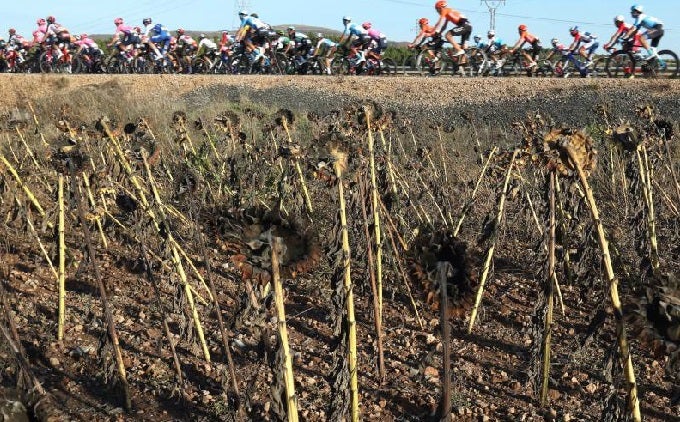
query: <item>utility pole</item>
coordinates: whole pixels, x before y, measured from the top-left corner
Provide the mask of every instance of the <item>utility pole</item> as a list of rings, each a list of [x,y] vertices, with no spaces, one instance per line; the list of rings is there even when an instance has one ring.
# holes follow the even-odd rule
[[[481,3],[486,5],[488,8],[490,16],[490,25],[489,29],[495,30],[495,25],[496,11],[500,6],[505,5],[505,0],[481,0]]]

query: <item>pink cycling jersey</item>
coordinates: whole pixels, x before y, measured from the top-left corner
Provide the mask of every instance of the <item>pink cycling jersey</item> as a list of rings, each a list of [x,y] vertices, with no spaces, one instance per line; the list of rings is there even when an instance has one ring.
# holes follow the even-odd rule
[[[386,36],[376,29],[372,29],[374,28],[368,30],[368,35],[373,39],[378,40],[382,38],[386,38],[384,37]]]
[[[96,42],[90,38],[86,38],[81,38],[74,43],[80,47],[91,48],[97,48],[98,46]]]
[[[132,27],[129,26],[124,24],[120,24],[116,26],[116,31],[115,35],[123,35],[130,34],[132,31]]]

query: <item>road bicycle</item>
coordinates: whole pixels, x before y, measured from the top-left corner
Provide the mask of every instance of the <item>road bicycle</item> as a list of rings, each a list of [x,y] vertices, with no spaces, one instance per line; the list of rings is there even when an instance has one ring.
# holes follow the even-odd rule
[[[668,49],[660,50],[655,57],[649,58],[648,54],[643,48],[636,46],[632,40],[624,40],[622,43],[622,48],[614,51],[606,60],[605,65],[605,71],[608,76],[614,78],[632,78],[637,76],[641,76],[655,78],[676,78],[678,75],[678,57],[676,53]]]
[[[595,57],[589,62],[583,59],[577,52],[570,51],[565,54],[553,66],[553,72],[555,76],[566,78],[576,75],[580,76],[581,78],[602,76],[604,73],[603,59],[600,57]]]

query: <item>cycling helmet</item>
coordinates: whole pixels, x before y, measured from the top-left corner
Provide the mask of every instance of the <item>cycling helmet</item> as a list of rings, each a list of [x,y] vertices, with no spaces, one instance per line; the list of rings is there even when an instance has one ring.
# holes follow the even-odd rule
[[[323,34],[320,32],[316,34],[316,36],[319,40],[320,39],[324,38]]]
[[[363,24],[362,22],[362,27],[367,30],[371,29],[372,26],[371,22],[364,22]]]
[[[294,31],[296,30],[294,26],[289,26],[287,29],[287,31]]]
[[[80,36],[80,38],[81,40],[86,39],[88,38],[88,34],[86,33],[82,33]]]
[[[578,26],[574,26],[569,28],[569,31],[571,35],[575,35],[579,33],[579,29]]]
[[[10,28],[9,31],[8,30],[10,36],[15,35],[16,33],[16,29],[12,28]]]
[[[124,23],[123,18],[117,17],[119,18],[114,19],[114,24],[116,25],[120,25]]]
[[[277,30],[276,33],[276,35],[280,36],[284,36],[284,31],[282,30]]]
[[[46,18],[46,22],[50,24],[54,24],[52,23],[56,22],[56,18],[53,16],[49,16]]]
[[[436,0],[435,6],[434,4],[435,9],[447,8],[447,2],[443,0],[438,0],[437,2]]]
[[[46,20],[42,18],[41,18],[36,21],[37,26],[38,25],[44,25],[46,24]]]
[[[551,41],[551,43],[554,47],[558,45],[556,44],[559,44],[559,40],[557,38],[553,38]]]
[[[142,22],[143,22],[143,25],[148,25],[152,23],[152,19],[150,18],[144,18]]]
[[[423,17],[418,20],[418,24],[422,26],[425,25],[429,24],[429,22],[428,18]]]
[[[351,22],[352,18],[349,16],[343,16],[343,19],[342,17],[343,22]]]
[[[259,18],[259,15],[256,13],[251,13],[251,14],[250,16],[255,18]]]
[[[178,30],[176,31],[179,36],[180,34],[180,36],[185,34],[185,30],[182,28],[178,28],[180,29],[176,29]]]
[[[641,5],[636,4],[632,6],[631,7],[631,13],[635,13],[640,14],[643,12],[643,6]]]
[[[490,30],[487,32],[487,36],[488,38],[492,38],[496,35],[494,30]]]
[[[619,23],[623,23],[625,20],[624,16],[622,15],[617,15],[614,19],[614,23],[618,25]]]
[[[477,35],[473,35],[475,36],[473,38],[476,43],[479,43],[481,40],[481,36]]]
[[[154,32],[158,33],[162,32],[162,25],[158,23],[153,27]]]
[[[199,40],[205,39],[206,37],[207,36],[203,33],[202,32],[199,36]]]
[[[521,31],[525,31],[527,30],[527,26],[525,24],[521,24],[518,26],[518,30]]]
[[[248,16],[249,13],[245,10],[241,10],[238,14],[240,16]]]
[[[141,28],[137,26],[133,27],[133,32],[137,33],[137,34],[141,33]]]

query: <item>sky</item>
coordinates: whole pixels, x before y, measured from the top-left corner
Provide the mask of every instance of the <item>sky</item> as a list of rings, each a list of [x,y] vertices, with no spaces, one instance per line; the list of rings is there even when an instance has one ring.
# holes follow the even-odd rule
[[[355,22],[369,21],[392,41],[410,41],[416,36],[416,21],[421,17],[427,17],[434,23],[437,18],[433,5],[436,0],[352,0],[323,2],[311,0],[242,0],[238,1],[146,0],[87,1],[77,0],[31,0],[30,6],[18,1],[3,1],[0,17],[0,36],[7,37],[7,31],[11,26],[28,38],[36,27],[35,22],[38,18],[52,15],[75,35],[83,32],[100,34],[113,33],[113,18],[122,17],[128,23],[139,25],[144,17],[151,17],[155,23],[162,23],[170,29],[181,28],[198,31],[213,31],[231,28],[238,23],[237,12],[239,3],[245,3],[249,12],[257,12],[263,20],[273,25],[288,24],[301,24],[325,27],[338,30],[342,30],[342,17],[349,14]],[[568,30],[571,25],[578,25],[582,30],[597,34],[603,45],[614,31],[613,17],[620,13],[630,20],[629,9],[634,0],[507,0],[496,12],[496,33],[507,43],[514,43],[517,37],[517,26],[523,23],[548,46],[552,36],[564,41],[570,40]],[[646,12],[662,20],[666,31],[660,46],[680,51],[680,16],[678,0],[641,0]],[[489,28],[489,14],[487,6],[480,0],[451,0],[448,5],[464,13],[472,23],[474,34],[484,35]]]

